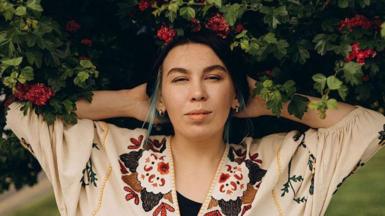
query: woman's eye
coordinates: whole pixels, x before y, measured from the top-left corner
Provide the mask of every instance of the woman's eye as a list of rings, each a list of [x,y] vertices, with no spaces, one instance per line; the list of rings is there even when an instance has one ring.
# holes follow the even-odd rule
[[[180,79],[175,79],[171,82],[177,82],[187,80],[186,78],[178,78]]]
[[[210,78],[208,79],[220,80],[221,78],[222,77],[215,76],[211,76],[207,78]]]

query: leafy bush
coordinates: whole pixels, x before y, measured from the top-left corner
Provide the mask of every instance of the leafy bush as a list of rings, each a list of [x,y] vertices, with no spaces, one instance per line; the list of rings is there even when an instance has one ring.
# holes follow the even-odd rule
[[[157,48],[168,42],[177,35],[206,28],[210,29],[229,42],[231,49],[242,50],[249,65],[248,73],[259,81],[256,86],[255,93],[265,99],[269,108],[279,117],[283,103],[289,102],[289,112],[300,118],[308,108],[318,110],[321,118],[325,117],[326,110],[335,107],[338,99],[353,104],[360,104],[384,113],[385,103],[385,62],[384,58],[385,38],[385,1],[355,0],[300,1],[296,0],[250,0],[236,1],[214,0],[111,0],[58,1],[22,0],[0,0],[0,74],[2,82],[0,88],[3,98],[2,117],[0,123],[2,135],[0,146],[0,173],[1,190],[6,190],[11,182],[19,186],[36,181],[37,165],[30,155],[21,154],[14,134],[4,129],[6,105],[16,100],[22,102],[24,111],[32,108],[50,124],[57,118],[62,118],[68,125],[76,122],[75,101],[81,98],[92,99],[92,90],[130,88],[143,81],[148,77]],[[314,95],[323,99],[319,102],[313,102],[295,93]],[[15,165],[15,160],[26,166],[22,169],[6,169]]]

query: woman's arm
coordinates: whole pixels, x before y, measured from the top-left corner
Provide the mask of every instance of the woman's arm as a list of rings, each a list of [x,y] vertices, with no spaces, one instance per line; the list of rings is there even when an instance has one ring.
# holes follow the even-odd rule
[[[76,103],[77,110],[76,111],[78,118],[85,119],[97,120],[109,118],[120,117],[128,117],[135,118],[139,120],[144,121],[146,117],[147,112],[149,108],[149,99],[146,93],[146,84],[143,84],[131,89],[117,90],[109,90],[93,91],[92,103],[90,103],[84,99],[78,100]]]
[[[301,123],[313,128],[327,128],[339,122],[342,118],[355,109],[355,106],[348,104],[340,102],[337,103],[337,109],[328,109],[326,112],[326,119],[320,119],[318,111],[312,110],[308,110],[304,115],[302,119],[298,119],[298,118],[294,116],[289,114],[288,109],[288,101],[283,106],[281,114],[282,117]],[[237,117],[256,117],[266,115],[273,115],[271,110],[267,109],[266,105],[264,100],[257,96],[251,98],[245,110],[235,115]],[[249,77],[248,76],[248,80],[250,88],[254,88],[256,80]],[[311,101],[315,101],[317,102],[321,100],[320,98],[305,95],[301,95],[307,97]]]

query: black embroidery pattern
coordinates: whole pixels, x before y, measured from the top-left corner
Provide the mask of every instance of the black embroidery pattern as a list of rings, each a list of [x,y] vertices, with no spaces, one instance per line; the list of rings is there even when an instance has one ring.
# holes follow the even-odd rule
[[[86,166],[82,171],[83,176],[82,177],[80,181],[83,187],[90,185],[97,187],[97,178],[96,173],[93,169],[93,166],[92,159],[90,158],[86,165]]]
[[[379,134],[378,140],[379,138],[380,140],[379,145],[383,146],[384,144],[385,146],[385,123],[383,126],[383,130],[378,132]]]
[[[333,195],[334,195],[345,181],[345,180],[357,171],[358,169],[359,168],[365,165],[365,163],[364,163],[360,160],[356,165],[352,171],[346,176],[343,178],[341,182],[337,185],[336,189],[333,193]]]

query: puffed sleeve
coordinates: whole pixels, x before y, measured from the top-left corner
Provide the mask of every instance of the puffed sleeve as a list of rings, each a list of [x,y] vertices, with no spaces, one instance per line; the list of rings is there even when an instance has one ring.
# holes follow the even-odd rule
[[[385,117],[381,113],[359,106],[355,106],[357,107],[336,124],[328,128],[310,129],[306,132],[305,143],[311,146],[315,151],[316,164],[315,173],[315,188],[314,207],[319,209],[321,213],[325,213],[328,204],[340,185],[358,168],[363,165],[379,150],[385,145]]]
[[[41,115],[37,115],[33,110],[29,110],[25,116],[20,109],[22,104],[14,102],[9,107],[6,117],[6,123],[8,128],[12,130],[19,139],[22,145],[31,152],[38,161],[52,184],[58,206],[60,210],[69,203],[76,203],[77,198],[81,185],[78,183],[82,176],[82,170],[90,157],[94,135],[94,128],[92,120],[83,119],[79,119],[76,125],[64,125],[62,120],[58,119],[52,125],[48,125],[43,119]]]

